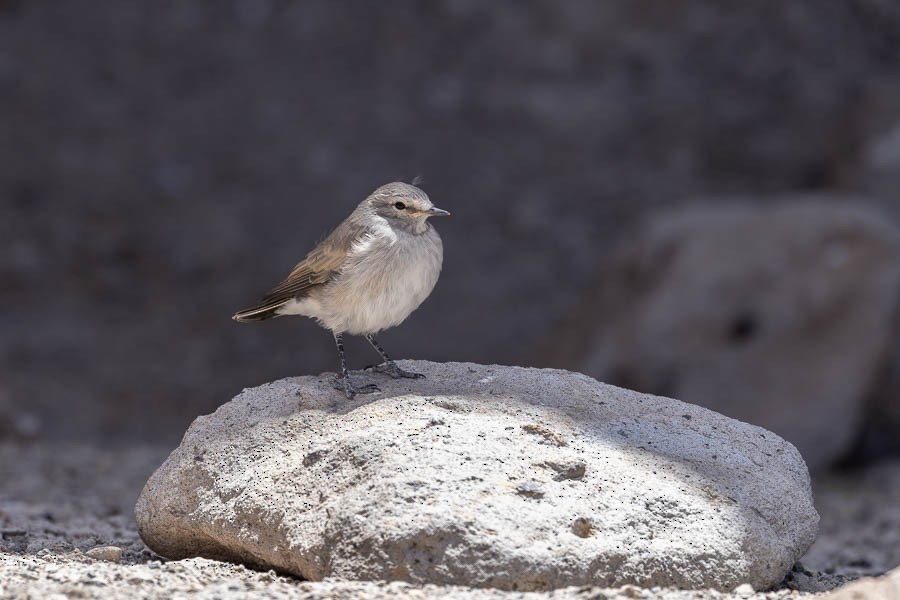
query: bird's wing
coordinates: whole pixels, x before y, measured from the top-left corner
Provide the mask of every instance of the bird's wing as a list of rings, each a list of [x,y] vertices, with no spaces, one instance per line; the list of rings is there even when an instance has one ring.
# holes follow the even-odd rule
[[[311,251],[290,273],[283,281],[271,290],[262,298],[261,303],[265,305],[280,304],[292,299],[306,296],[310,290],[329,281],[338,275],[351,250],[354,243],[367,233],[367,228],[348,220],[343,223]]]

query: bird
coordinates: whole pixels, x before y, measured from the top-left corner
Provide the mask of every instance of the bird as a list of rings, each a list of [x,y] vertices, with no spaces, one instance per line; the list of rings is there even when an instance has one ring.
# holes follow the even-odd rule
[[[392,182],[379,187],[357,206],[353,212],[297,264],[284,280],[264,295],[256,306],[237,312],[232,318],[239,322],[250,322],[288,315],[312,317],[324,328],[332,332],[339,356],[341,372],[334,385],[350,400],[356,395],[381,391],[375,384],[355,386],[351,380],[343,344],[344,334],[363,336],[384,361],[372,369],[394,378],[423,378],[421,374],[403,370],[389,356],[376,339],[376,334],[403,322],[432,293],[442,269],[443,249],[441,238],[429,219],[438,216],[449,216],[448,211],[435,207],[425,192],[417,186],[401,182]]]

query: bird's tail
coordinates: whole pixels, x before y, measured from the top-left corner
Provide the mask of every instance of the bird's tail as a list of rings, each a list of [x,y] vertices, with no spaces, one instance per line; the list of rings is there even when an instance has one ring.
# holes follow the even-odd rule
[[[233,315],[233,320],[240,322],[245,322],[260,321],[279,316],[277,310],[287,302],[285,301],[262,304],[258,306],[240,311]]]

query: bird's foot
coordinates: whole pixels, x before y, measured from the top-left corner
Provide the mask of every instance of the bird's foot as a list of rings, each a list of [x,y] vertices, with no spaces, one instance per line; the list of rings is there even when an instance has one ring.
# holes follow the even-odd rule
[[[333,383],[335,389],[343,392],[348,399],[352,399],[357,394],[369,394],[381,391],[375,384],[368,384],[360,386],[354,386],[351,382],[349,376],[345,377],[337,376]]]
[[[392,378],[397,379],[402,378],[419,379],[426,378],[423,374],[402,370],[393,360],[392,361],[369,367],[365,370],[370,370],[379,373],[387,374]]]

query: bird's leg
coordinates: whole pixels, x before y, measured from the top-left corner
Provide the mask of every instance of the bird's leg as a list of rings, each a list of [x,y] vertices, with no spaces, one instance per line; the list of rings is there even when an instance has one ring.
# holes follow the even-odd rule
[[[334,338],[339,354],[341,369],[341,376],[335,380],[335,388],[343,391],[348,399],[352,399],[355,394],[366,394],[380,391],[376,385],[370,384],[359,387],[354,387],[351,382],[349,371],[347,367],[345,354],[343,344],[343,337],[341,333],[334,333]]]
[[[406,371],[398,367],[376,340],[373,334],[366,334],[365,338],[380,355],[385,362],[372,368],[377,372],[384,373],[395,379],[400,378],[424,378],[424,375],[417,373]]]

